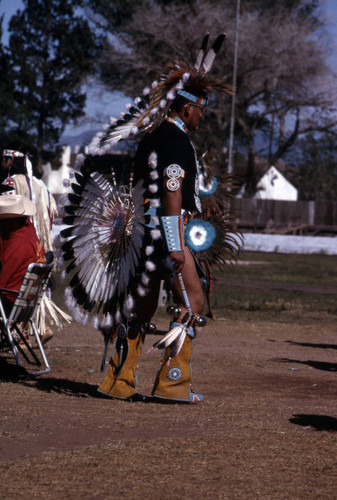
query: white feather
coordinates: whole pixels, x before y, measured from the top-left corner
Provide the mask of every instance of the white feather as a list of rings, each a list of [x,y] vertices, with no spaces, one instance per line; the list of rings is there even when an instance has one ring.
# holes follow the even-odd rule
[[[81,319],[80,324],[81,322],[82,326],[85,326],[87,323],[89,318],[89,314],[87,312],[83,312],[82,310]]]
[[[152,152],[149,156],[148,161],[149,166],[153,169],[155,169],[157,166],[157,154],[156,152]]]
[[[156,265],[151,261],[147,260],[149,261],[146,261],[145,266],[147,270],[151,272],[155,270],[156,269]]]
[[[151,237],[152,235],[153,240],[158,240],[161,236],[161,231],[157,229],[154,229],[150,231]]]
[[[171,345],[171,352],[169,357],[170,359],[176,357],[179,353],[184,343],[186,336],[186,332],[187,330],[185,326],[183,326],[183,329],[179,336],[178,335],[176,339]]]
[[[157,184],[150,184],[149,187],[150,192],[152,193],[156,193],[158,191],[158,187]]]
[[[115,318],[116,324],[118,324],[122,322],[122,316],[120,310],[117,310],[116,315],[115,313]]]
[[[66,287],[65,291],[64,292],[64,297],[65,303],[69,310],[72,312],[76,305],[76,301],[74,297],[73,296],[72,291],[70,287]]]
[[[103,320],[101,321],[101,325],[99,325],[103,328],[107,328],[111,327],[113,323],[112,317],[109,313],[103,316]]]
[[[158,199],[151,199],[150,202],[150,206],[153,208],[159,208],[160,206],[160,200]]]
[[[76,305],[73,309],[72,313],[73,317],[76,322],[81,323],[82,321],[82,310]]]
[[[134,300],[132,296],[130,295],[129,295],[126,300],[124,304],[123,311],[123,312],[125,315],[125,316],[129,317],[131,313],[134,306]]]
[[[175,96],[175,93],[173,89],[171,89],[167,94],[167,99],[172,100],[174,100]]]
[[[175,327],[171,330],[161,339],[153,344],[153,348],[161,349],[169,347],[183,332],[185,328],[183,325],[181,325]]]
[[[92,327],[95,329],[99,329],[99,318],[96,314],[96,316],[94,316],[91,322]]]
[[[159,176],[158,171],[156,170],[152,170],[150,173],[150,178],[153,180],[157,180]]]
[[[148,285],[150,281],[150,279],[148,275],[144,273],[142,273],[141,280],[144,285]]]
[[[154,247],[151,245],[147,246],[146,245],[145,252],[147,256],[151,255],[154,251]]]
[[[142,297],[146,295],[148,292],[149,291],[140,285],[138,285],[137,290],[138,295]]]
[[[129,294],[125,303],[126,306],[130,309],[132,309],[134,305],[134,300],[132,296],[130,295]]]

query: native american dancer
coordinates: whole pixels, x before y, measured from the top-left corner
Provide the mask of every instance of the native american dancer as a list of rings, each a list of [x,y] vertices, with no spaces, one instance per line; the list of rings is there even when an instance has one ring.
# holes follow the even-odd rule
[[[115,350],[99,388],[100,392],[112,397],[128,400],[142,400],[146,397],[137,392],[136,381],[138,363],[145,336],[152,328],[151,320],[157,307],[161,280],[165,280],[172,292],[176,305],[167,308],[172,317],[169,333],[153,347],[164,350],[151,394],[154,399],[194,403],[204,398],[191,390],[191,356],[196,327],[202,327],[207,322],[201,315],[204,305],[204,295],[200,279],[205,277],[204,270],[211,279],[210,264],[224,263],[226,251],[232,255],[239,246],[239,241],[227,233],[232,226],[228,214],[229,184],[224,188],[211,174],[204,160],[199,164],[195,149],[189,137],[189,132],[197,129],[208,101],[207,92],[217,90],[230,94],[230,87],[207,75],[224,39],[224,34],[218,36],[211,48],[207,50],[209,36],[205,36],[194,67],[170,65],[167,74],[144,90],[144,98],[137,98],[126,114],[94,138],[89,148],[90,153],[76,177],[77,183],[73,185],[74,193],[69,195],[70,205],[65,208],[69,215],[63,221],[71,227],[61,233],[68,240],[63,246],[65,260],[70,262],[68,270],[72,277],[67,292],[67,301],[73,311],[74,317],[84,323],[94,314],[94,324],[106,332],[116,332]],[[136,154],[128,185],[119,186],[114,171],[108,176],[93,170],[94,156],[103,154],[120,141],[142,133],[147,132],[141,141]],[[211,219],[217,220],[218,228],[202,218],[202,204],[200,195],[206,199],[206,214]],[[214,250],[209,249],[216,239],[218,243]],[[195,257],[193,250],[199,252],[201,259]]]

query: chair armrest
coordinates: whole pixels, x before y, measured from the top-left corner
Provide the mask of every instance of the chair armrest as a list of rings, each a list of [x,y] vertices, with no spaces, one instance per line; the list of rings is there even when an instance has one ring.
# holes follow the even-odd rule
[[[0,288],[0,296],[2,292],[11,293],[14,295],[18,295],[20,291],[11,289],[4,288]]]

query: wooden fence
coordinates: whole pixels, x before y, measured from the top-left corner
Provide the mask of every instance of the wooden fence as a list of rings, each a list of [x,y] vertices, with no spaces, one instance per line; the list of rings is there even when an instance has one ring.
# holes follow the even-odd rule
[[[239,230],[246,231],[287,234],[326,234],[337,233],[337,202],[327,201],[295,201],[263,200],[248,198],[237,198],[232,201],[231,210]]]

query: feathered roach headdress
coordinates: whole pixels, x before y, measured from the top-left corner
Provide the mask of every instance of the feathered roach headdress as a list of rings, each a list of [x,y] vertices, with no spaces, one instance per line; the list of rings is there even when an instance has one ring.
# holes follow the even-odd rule
[[[196,93],[218,91],[231,94],[231,87],[217,79],[207,75],[211,69],[215,58],[220,49],[225,38],[225,34],[218,35],[212,46],[207,50],[209,35],[208,33],[203,40],[195,62],[193,66],[181,65],[174,63],[167,64],[165,73],[156,81],[152,83],[151,87],[146,87],[143,91],[143,97],[136,98],[133,105],[128,104],[126,113],[117,120],[113,118],[111,125],[106,127],[104,131],[96,135],[89,147],[89,154],[103,154],[119,142],[135,136],[146,131],[149,132],[155,129],[164,120],[168,113],[171,105],[175,98],[180,95],[190,100],[194,101]]]

